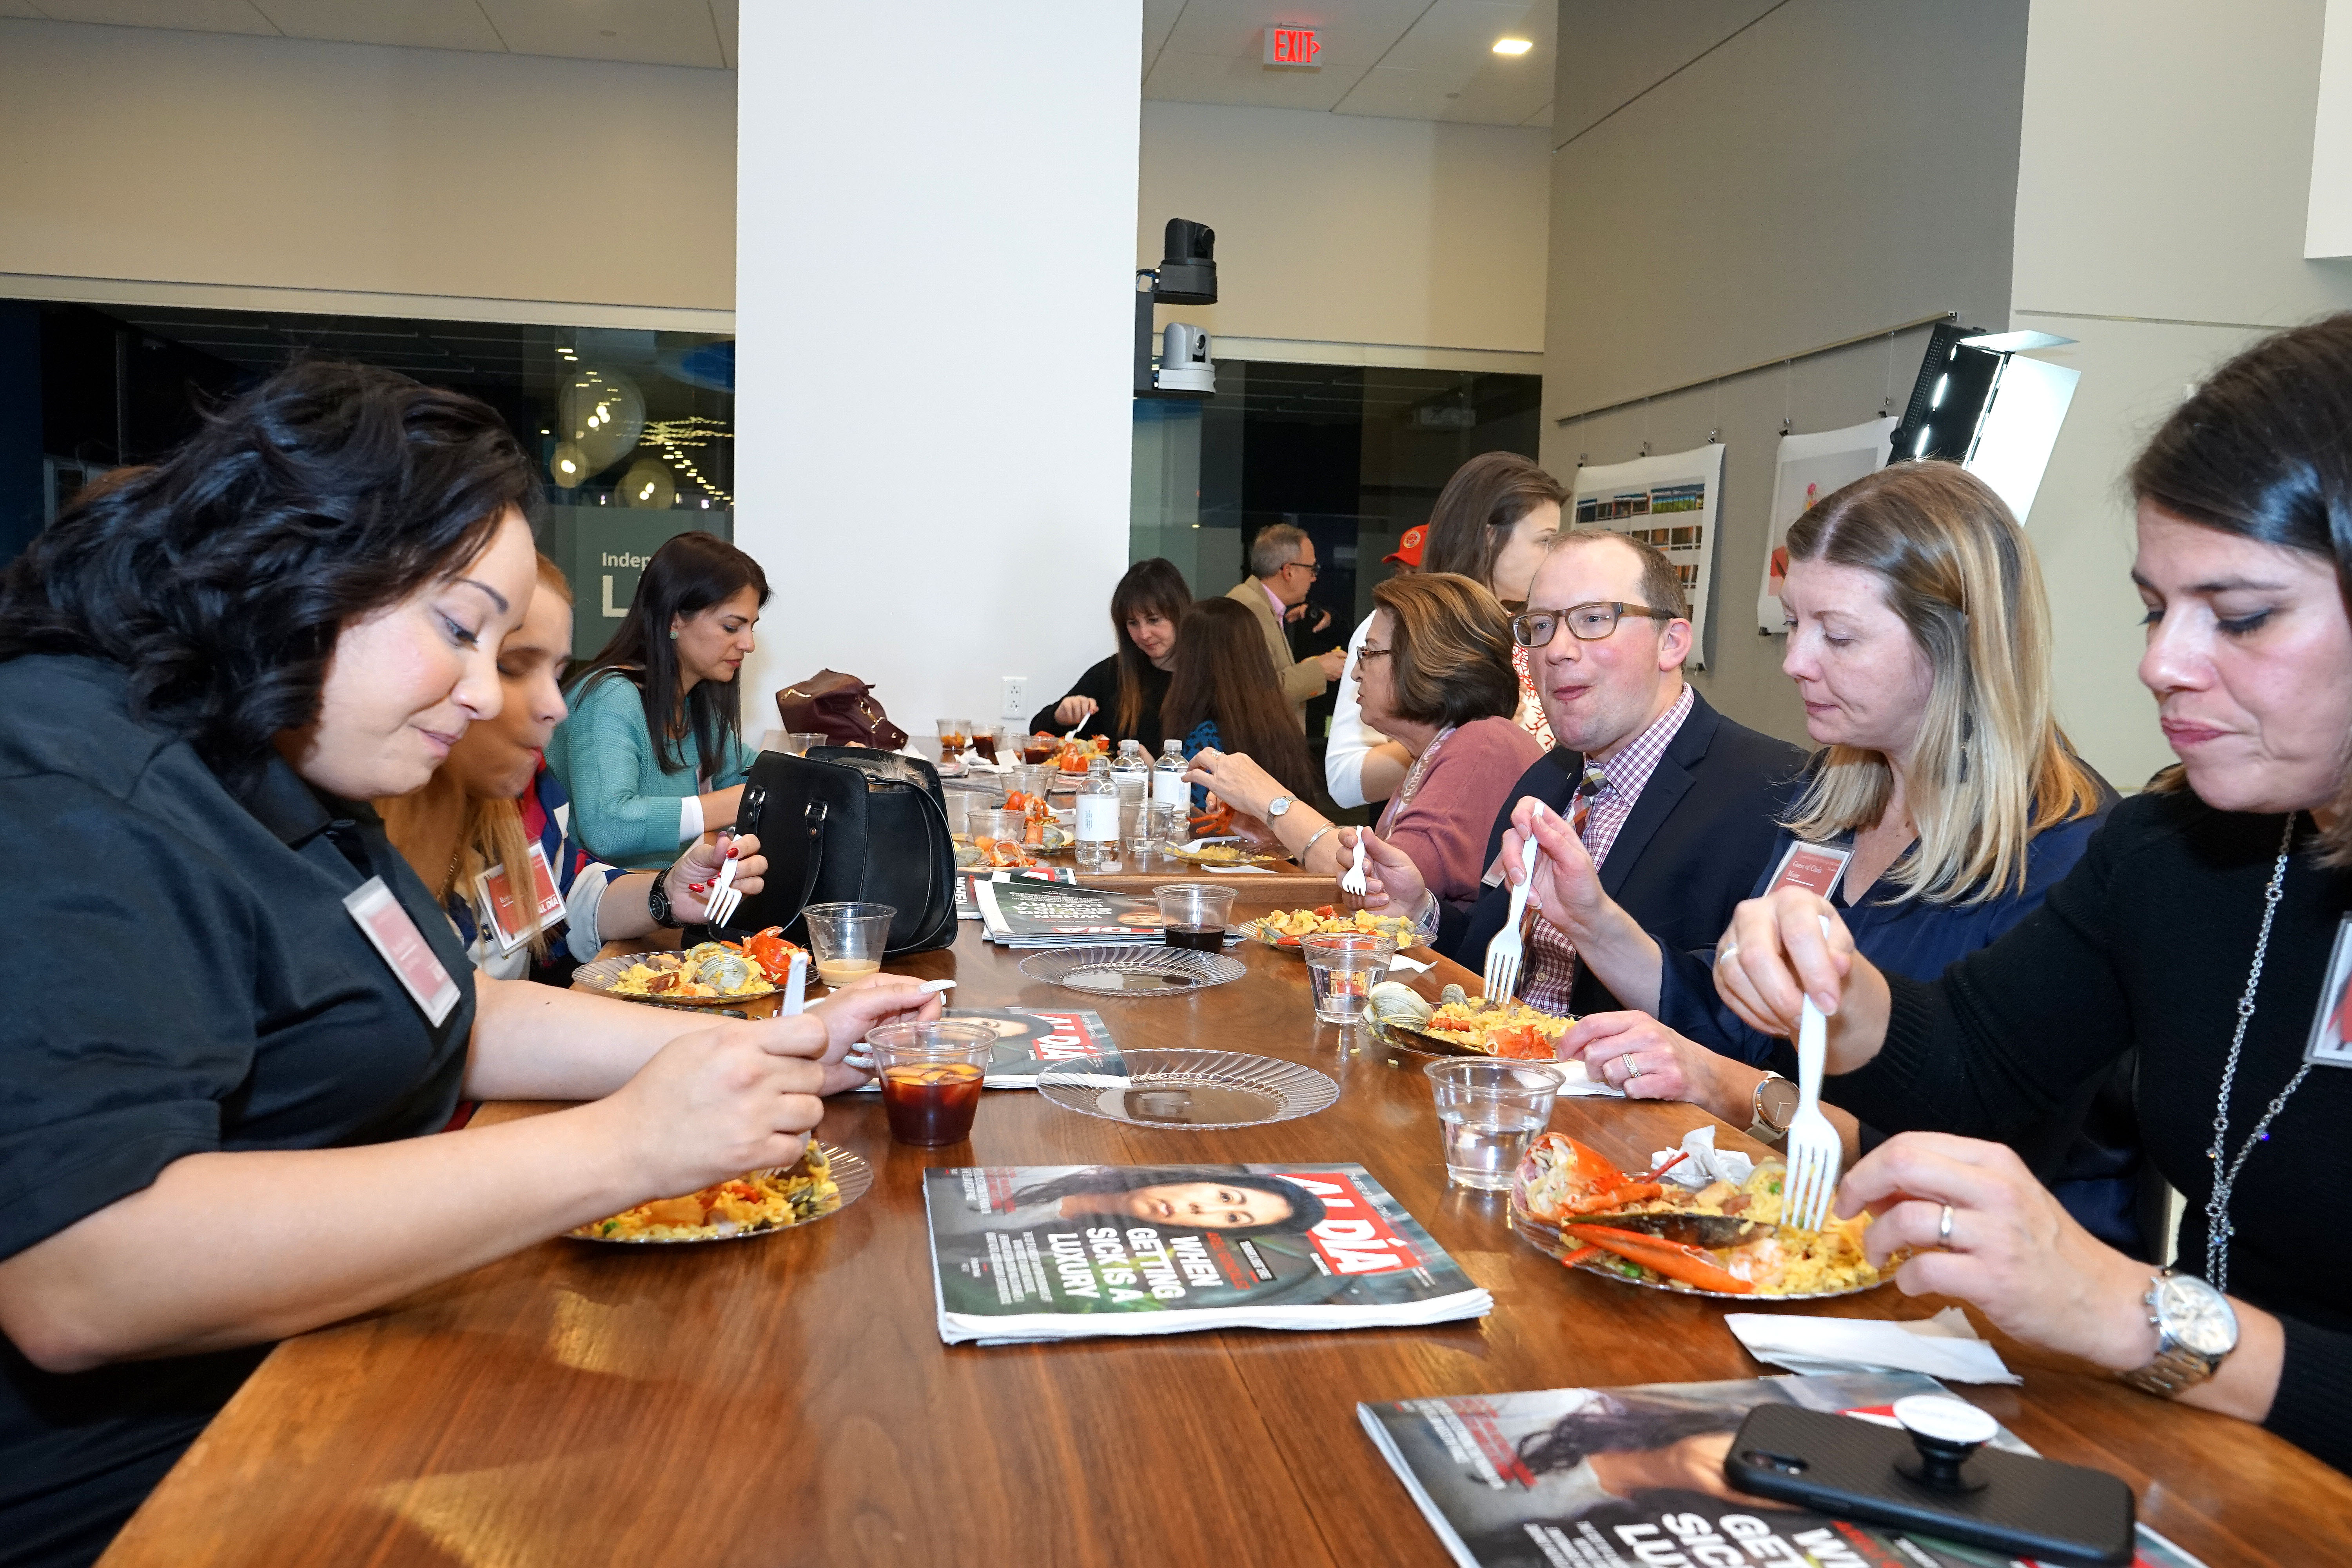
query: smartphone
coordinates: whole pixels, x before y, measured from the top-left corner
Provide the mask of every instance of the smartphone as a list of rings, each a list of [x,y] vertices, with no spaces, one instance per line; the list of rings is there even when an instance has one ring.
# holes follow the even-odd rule
[[[1984,1447],[1977,1449],[1960,1468],[1969,1489],[1934,1489],[1905,1473],[1898,1465],[1916,1463],[1918,1451],[1907,1432],[1852,1416],[1767,1404],[1749,1412],[1725,1460],[1726,1476],[1740,1489],[1831,1515],[1874,1522],[2060,1564],[2126,1564],[2134,1558],[2135,1500],[2127,1484],[2105,1472]]]

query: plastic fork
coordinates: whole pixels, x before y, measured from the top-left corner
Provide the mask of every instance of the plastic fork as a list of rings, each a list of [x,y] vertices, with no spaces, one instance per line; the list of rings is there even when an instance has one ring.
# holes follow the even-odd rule
[[[1095,715],[1091,712],[1082,717],[1075,726],[1063,736],[1065,742],[1076,739]]]
[[[1528,836],[1521,853],[1522,877],[1511,890],[1507,919],[1486,948],[1481,982],[1485,999],[1498,1002],[1513,997],[1520,975],[1524,954],[1524,942],[1520,929],[1531,885],[1532,875],[1538,847],[1533,835]]]
[[[739,861],[732,857],[726,858],[705,902],[705,924],[713,927],[724,927],[740,904],[742,896],[733,886]]]
[[[805,950],[795,948],[791,956],[789,972],[784,994],[779,1008],[779,1016],[797,1016],[804,1012],[809,955]]]
[[[1339,885],[1343,892],[1357,898],[1364,897],[1368,889],[1365,870],[1366,860],[1365,830],[1359,828],[1356,834],[1352,865],[1339,879]]]
[[[1803,1001],[1798,1041],[1800,1102],[1786,1136],[1787,1174],[1784,1181],[1782,1223],[1802,1230],[1818,1231],[1826,1224],[1842,1170],[1843,1150],[1837,1131],[1820,1109],[1820,1094],[1826,1059],[1826,1018],[1809,995]]]

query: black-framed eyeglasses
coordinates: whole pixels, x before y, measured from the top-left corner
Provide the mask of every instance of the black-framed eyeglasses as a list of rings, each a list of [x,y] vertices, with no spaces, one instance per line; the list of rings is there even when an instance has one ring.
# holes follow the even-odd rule
[[[1294,562],[1286,563],[1286,569],[1294,568],[1305,571],[1312,577],[1319,576],[1320,568],[1318,563]]]
[[[1677,618],[1674,612],[1634,604],[1611,602],[1585,604],[1557,611],[1529,611],[1512,617],[1511,629],[1516,644],[1531,649],[1549,646],[1559,627],[1565,625],[1575,638],[1581,641],[1603,640],[1614,633],[1622,617],[1631,615],[1666,622]]]

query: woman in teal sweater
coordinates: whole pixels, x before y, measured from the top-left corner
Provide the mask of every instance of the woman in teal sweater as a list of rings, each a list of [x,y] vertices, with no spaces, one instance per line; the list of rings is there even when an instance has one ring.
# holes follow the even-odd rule
[[[571,715],[552,735],[545,758],[569,792],[579,836],[598,859],[634,869],[667,867],[685,842],[733,824],[753,755],[741,741],[737,674],[754,645],[754,628],[771,589],[754,559],[710,533],[694,531],[670,539],[649,560],[623,624],[569,694]]]

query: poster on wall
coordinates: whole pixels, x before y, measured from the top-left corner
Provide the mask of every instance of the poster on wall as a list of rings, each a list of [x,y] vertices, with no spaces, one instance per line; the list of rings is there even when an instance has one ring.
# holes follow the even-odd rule
[[[1716,550],[1717,503],[1725,446],[1712,443],[1685,452],[1646,457],[1624,463],[1580,468],[1573,482],[1573,521],[1577,525],[1602,527],[1628,534],[1660,548],[1674,564],[1691,604],[1694,636],[1690,667],[1704,669],[1708,595]]]
[[[1886,465],[1896,418],[1886,416],[1837,430],[1781,437],[1769,520],[1768,552],[1758,602],[1759,629],[1774,635],[1787,629],[1780,593],[1787,563],[1785,542],[1790,525],[1813,504],[1848,484]]]

